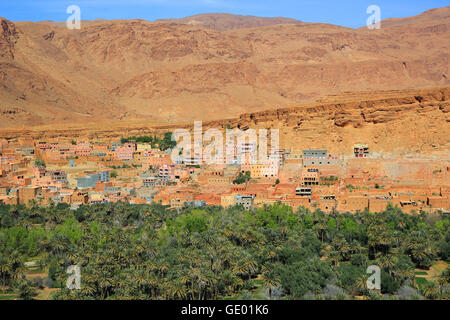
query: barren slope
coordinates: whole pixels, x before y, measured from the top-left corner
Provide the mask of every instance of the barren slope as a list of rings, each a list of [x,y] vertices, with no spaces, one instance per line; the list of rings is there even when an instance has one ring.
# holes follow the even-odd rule
[[[260,27],[281,24],[298,24],[302,22],[294,19],[279,17],[274,18],[238,15],[223,13],[215,13],[213,14],[200,14],[178,19],[165,19],[157,20],[157,22],[168,23],[175,23],[202,26],[213,30],[222,31],[236,29]]]
[[[235,22],[215,25],[207,21],[225,21],[206,15],[201,16],[202,24],[191,24],[189,18],[173,23],[150,22],[141,20],[94,21],[82,23],[82,30],[67,30],[61,24],[48,22],[38,23],[1,21],[0,40],[0,127],[18,127],[26,125],[142,119],[150,122],[204,120],[231,118],[243,113],[298,105],[325,96],[348,92],[435,87],[449,85],[449,49],[450,6],[426,12],[414,19],[406,18],[382,22],[382,30],[352,29],[332,25],[307,23],[275,24],[260,27],[248,28],[256,23],[254,17],[241,17],[224,20]]]

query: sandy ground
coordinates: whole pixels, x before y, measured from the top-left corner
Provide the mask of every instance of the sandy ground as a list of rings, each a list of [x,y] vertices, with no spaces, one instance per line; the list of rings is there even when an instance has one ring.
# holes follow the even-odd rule
[[[421,269],[415,269],[415,272],[425,272],[428,274],[426,275],[416,275],[416,277],[422,277],[430,281],[436,281],[444,270],[448,267],[448,265],[445,261],[439,260],[432,265],[429,270]]]

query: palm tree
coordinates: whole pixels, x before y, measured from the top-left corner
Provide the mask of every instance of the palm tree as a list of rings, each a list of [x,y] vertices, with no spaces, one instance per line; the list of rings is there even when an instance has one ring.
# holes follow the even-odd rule
[[[7,281],[9,278],[11,274],[11,265],[9,261],[8,261],[6,257],[0,257],[0,273],[2,281],[2,285],[5,286],[7,285]]]
[[[35,296],[39,295],[38,294],[35,289],[28,280],[26,280],[21,282],[18,288],[19,294],[18,294],[21,299],[24,300],[32,300]]]
[[[322,244],[324,240],[324,237],[327,233],[327,225],[323,219],[320,219],[318,223],[314,225],[318,235],[320,235]]]
[[[444,271],[442,272],[438,279],[438,282],[440,294],[440,298],[442,299],[443,295],[443,288],[444,288],[448,285],[449,281],[450,269],[449,267]]]
[[[110,274],[104,271],[102,271],[99,276],[98,280],[97,280],[101,293],[101,299],[105,299],[107,297],[108,291],[112,285],[111,281],[111,277]]]
[[[406,270],[402,270],[395,272],[398,277],[405,279],[411,279],[413,283],[413,286],[415,286],[415,273],[413,269],[404,269]]]
[[[167,292],[170,297],[174,299],[184,299],[186,296],[187,290],[185,285],[180,281],[171,281],[168,285]]]
[[[417,262],[419,266],[420,266],[424,265],[421,263],[427,258],[427,254],[426,249],[423,245],[419,245],[421,246],[418,246],[414,249],[411,250],[411,256],[413,260],[413,261]]]
[[[248,275],[248,280],[250,280],[251,275],[256,272],[257,268],[257,263],[253,258],[249,257],[247,257],[244,261],[244,265],[246,269],[246,271]]]
[[[67,261],[68,259],[69,264],[73,264],[77,262],[78,260],[78,255],[73,251],[69,252],[66,256]]]
[[[155,274],[151,274],[149,277],[148,282],[149,288],[150,286],[151,296],[154,300],[155,299],[157,298],[157,294],[159,286],[159,281],[156,275]]]
[[[448,283],[445,278],[441,277],[440,276],[438,280],[439,290],[439,295],[442,300],[443,294],[443,289]]]
[[[49,239],[47,238],[42,239],[39,243],[39,247],[44,251],[44,256],[47,252],[51,247],[51,243]]]
[[[382,268],[387,270],[390,275],[392,275],[394,270],[393,270],[396,263],[394,256],[391,254],[385,255],[381,255],[381,253],[377,259],[378,265]]]
[[[19,276],[26,272],[27,269],[24,264],[21,257],[17,256],[15,256],[10,260],[11,268],[10,275],[12,279],[16,279],[20,277]]]
[[[367,288],[367,279],[365,275],[362,275],[358,277],[354,285],[354,286],[356,289],[364,294],[366,292]]]
[[[169,268],[169,265],[165,262],[160,262],[159,265],[158,269],[160,273],[161,276],[164,277],[165,277],[166,274]]]
[[[134,278],[135,282],[139,288],[141,290],[145,290],[145,289],[148,284],[148,275],[144,270],[140,269],[136,269],[134,273]]]
[[[246,273],[247,269],[244,263],[243,262],[239,262],[235,264],[232,269],[233,272],[238,275],[244,275]]]
[[[280,280],[278,276],[273,271],[271,272],[267,272],[263,273],[262,278],[262,282],[265,287],[268,288],[269,292],[269,298],[271,301],[272,297],[272,288],[280,285]]]
[[[437,297],[440,293],[438,286],[433,282],[428,281],[424,286],[422,290],[424,296],[430,299],[433,299]]]
[[[338,251],[332,248],[326,254],[327,258],[331,263],[334,266],[338,266],[340,261],[341,261],[341,253]]]
[[[96,289],[94,285],[92,284],[88,284],[85,282],[84,281],[82,288],[81,287],[81,292],[83,296],[92,296],[96,293]]]
[[[203,268],[205,269],[201,270],[197,278],[197,282],[196,282],[198,290],[198,300],[201,300],[204,295],[205,297],[208,286],[211,282],[212,274],[207,268]]]
[[[237,292],[238,288],[241,288],[244,284],[244,280],[243,282],[242,278],[238,277],[234,277],[231,285],[234,293],[236,290]]]

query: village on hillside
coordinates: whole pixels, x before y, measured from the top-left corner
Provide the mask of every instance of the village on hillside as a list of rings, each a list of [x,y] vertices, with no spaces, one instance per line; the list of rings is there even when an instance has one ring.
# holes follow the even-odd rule
[[[119,141],[77,141],[73,140],[37,141],[30,138],[22,138],[0,141],[1,166],[0,171],[0,203],[30,205],[35,204],[44,205],[66,203],[75,209],[84,204],[108,203],[121,201],[133,204],[160,203],[174,209],[189,205],[196,207],[215,205],[224,207],[240,205],[247,209],[280,202],[290,206],[295,210],[300,207],[315,209],[319,208],[325,212],[353,212],[360,211],[381,212],[389,205],[397,206],[407,213],[450,211],[450,161],[443,159],[399,158],[372,154],[368,144],[355,144],[352,150],[343,150],[341,155],[330,154],[325,150],[305,150],[283,149],[276,150],[273,161],[261,163],[242,160],[250,150],[249,146],[234,146],[236,159],[232,164],[200,165],[191,161],[172,163],[170,133],[163,137],[137,137],[123,138]]]

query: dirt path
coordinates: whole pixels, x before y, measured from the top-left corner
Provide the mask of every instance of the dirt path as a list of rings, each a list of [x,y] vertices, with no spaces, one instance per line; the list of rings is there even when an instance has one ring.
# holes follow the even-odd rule
[[[436,281],[444,270],[448,267],[448,264],[444,261],[440,260],[433,263],[429,270],[421,269],[415,269],[415,272],[424,272],[427,274],[425,275],[416,275],[416,277],[421,277],[426,279],[427,280],[432,281]]]

